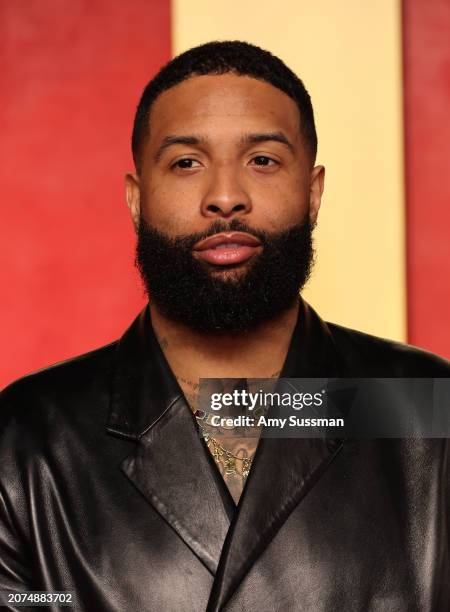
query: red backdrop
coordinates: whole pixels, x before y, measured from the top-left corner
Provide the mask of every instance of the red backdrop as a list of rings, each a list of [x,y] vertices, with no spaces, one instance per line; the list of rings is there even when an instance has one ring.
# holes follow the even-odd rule
[[[403,0],[405,135],[405,153],[407,216],[407,227],[408,338],[410,342],[450,358],[450,172],[449,166],[450,150],[450,4],[448,0]]]
[[[20,1],[0,3],[0,87],[2,92],[1,121],[0,183],[2,187],[0,230],[1,268],[0,387],[22,374],[88,350],[115,339],[125,328],[144,302],[142,289],[133,266],[134,235],[123,195],[123,174],[132,167],[129,142],[134,111],[143,86],[171,56],[169,0],[72,0],[66,3],[56,0]]]

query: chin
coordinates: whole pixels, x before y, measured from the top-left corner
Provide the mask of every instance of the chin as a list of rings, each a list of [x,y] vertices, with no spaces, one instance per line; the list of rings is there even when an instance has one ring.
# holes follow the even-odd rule
[[[249,269],[247,262],[238,264],[221,267],[214,267],[209,271],[212,276],[216,278],[237,279],[241,279],[243,275],[247,273]]]

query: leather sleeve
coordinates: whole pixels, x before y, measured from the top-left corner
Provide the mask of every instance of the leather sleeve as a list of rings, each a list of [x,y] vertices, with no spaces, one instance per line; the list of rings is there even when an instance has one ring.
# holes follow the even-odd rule
[[[24,508],[24,501],[23,488],[15,455],[19,442],[20,436],[17,436],[17,429],[14,422],[14,410],[11,403],[6,400],[7,393],[5,391],[0,394],[0,591],[9,591],[20,592],[36,590],[32,580],[32,575],[30,554],[25,543],[25,538],[20,535],[20,525],[26,524],[26,518],[22,516]],[[1,606],[6,610],[21,612],[32,608],[21,606]]]
[[[27,556],[20,543],[19,538],[15,531],[12,521],[11,514],[5,496],[0,489],[0,591],[7,591],[22,592],[32,590],[29,568],[27,561]],[[24,611],[24,606],[19,608],[6,606],[1,609]]]

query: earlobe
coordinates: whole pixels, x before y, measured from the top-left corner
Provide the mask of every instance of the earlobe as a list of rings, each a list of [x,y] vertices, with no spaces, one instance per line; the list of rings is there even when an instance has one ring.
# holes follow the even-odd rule
[[[321,199],[324,187],[325,170],[324,166],[315,166],[311,172],[310,195],[310,204],[309,213],[310,221],[313,226],[315,225],[321,203]]]
[[[140,193],[139,178],[137,174],[133,173],[127,173],[125,177],[125,192],[127,204],[130,211],[131,216],[134,227],[136,232],[137,232],[139,224],[140,214]]]

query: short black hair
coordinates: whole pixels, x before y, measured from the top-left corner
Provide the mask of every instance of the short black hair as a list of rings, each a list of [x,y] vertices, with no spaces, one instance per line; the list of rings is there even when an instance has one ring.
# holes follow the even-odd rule
[[[252,44],[240,41],[214,41],[192,48],[179,55],[166,64],[146,86],[141,97],[135,116],[132,137],[132,152],[136,167],[139,171],[142,148],[149,132],[149,121],[151,106],[161,93],[193,76],[215,74],[219,75],[231,72],[243,76],[248,76],[268,82],[284,92],[295,101],[299,109],[301,131],[313,162],[317,152],[317,137],[312,106],[310,96],[300,78],[275,55]]]

